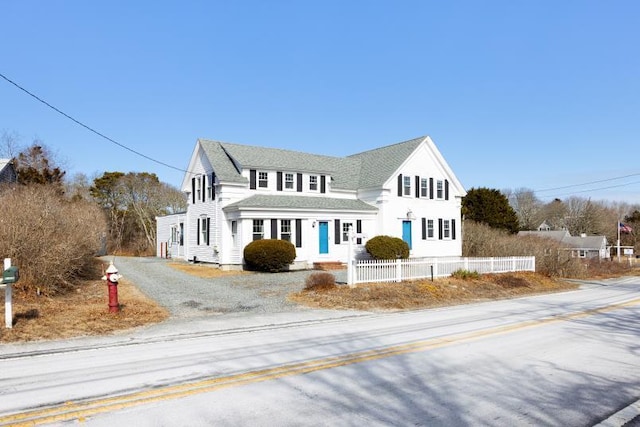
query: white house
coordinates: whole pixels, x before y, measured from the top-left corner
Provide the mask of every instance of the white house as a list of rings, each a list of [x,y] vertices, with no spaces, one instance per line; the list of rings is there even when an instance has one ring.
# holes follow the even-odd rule
[[[186,259],[219,264],[223,269],[243,266],[243,248],[253,240],[267,238],[286,239],[296,246],[296,265],[300,268],[311,267],[314,262],[346,261],[349,228],[357,233],[355,243],[361,252],[366,239],[379,235],[399,236],[409,244],[412,257],[461,256],[461,201],[466,192],[430,138],[426,136],[345,157],[333,157],[286,150],[251,146],[199,139],[196,144],[181,188],[188,196],[188,212],[158,219],[158,256],[163,241],[173,248],[170,255]]]

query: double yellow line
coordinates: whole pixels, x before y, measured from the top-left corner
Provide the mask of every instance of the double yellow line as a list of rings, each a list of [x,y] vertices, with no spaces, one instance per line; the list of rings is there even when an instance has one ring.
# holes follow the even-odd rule
[[[291,376],[298,375],[405,354],[418,352],[493,336],[527,328],[585,317],[639,304],[640,298],[600,308],[537,320],[527,321],[515,324],[496,327],[479,331],[466,332],[440,338],[431,339],[337,356],[290,364],[223,377],[207,379],[189,383],[169,386],[111,397],[81,402],[71,402],[47,408],[33,410],[0,417],[0,425],[29,426],[74,420],[82,421],[90,416],[154,402],[170,400],[208,392]]]

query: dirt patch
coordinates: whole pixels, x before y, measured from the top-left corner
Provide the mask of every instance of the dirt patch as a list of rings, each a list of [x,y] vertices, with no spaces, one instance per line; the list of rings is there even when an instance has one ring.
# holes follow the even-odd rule
[[[199,264],[192,264],[176,262],[172,262],[167,264],[170,267],[185,273],[204,278],[211,278],[252,274],[251,272],[240,270],[235,270],[223,271],[213,265]]]
[[[377,283],[361,284],[355,287],[339,286],[332,288],[305,290],[288,296],[291,301],[312,307],[323,308],[374,311],[404,310],[455,305],[480,301],[510,298],[527,295],[576,289],[578,285],[530,273],[512,273],[514,274],[486,275],[474,280],[467,280],[447,278],[433,281],[425,280],[397,283]]]
[[[0,327],[0,342],[7,342],[64,339],[74,337],[104,335],[127,329],[160,322],[168,318],[168,312],[144,295],[134,286],[125,280],[119,281],[118,290],[120,313],[108,313],[108,290],[105,281],[97,280],[74,286],[68,293],[51,297],[14,294],[12,299],[13,313],[13,329],[6,329],[4,323],[4,310],[2,310],[2,323]],[[4,308],[5,291],[0,289],[0,300]]]

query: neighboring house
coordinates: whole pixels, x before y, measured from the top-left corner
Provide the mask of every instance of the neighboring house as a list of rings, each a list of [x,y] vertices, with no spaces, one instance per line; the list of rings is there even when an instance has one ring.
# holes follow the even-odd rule
[[[11,159],[0,159],[0,183],[15,183],[17,180],[17,173],[14,165]]]
[[[605,236],[588,236],[585,234],[578,236],[571,236],[567,230],[561,231],[519,231],[518,236],[528,235],[552,239],[559,242],[564,249],[571,252],[572,257],[587,258],[596,258],[605,259],[609,258],[609,250],[607,244],[607,240]]]
[[[296,268],[310,268],[316,262],[347,262],[349,231],[356,232],[354,243],[358,252],[362,253],[367,239],[379,235],[389,235],[404,239],[410,247],[412,257],[461,256],[461,201],[466,192],[430,138],[426,136],[346,157],[333,157],[279,149],[250,146],[201,139],[197,141],[181,188],[188,196],[187,213],[158,219],[158,241],[183,242],[183,252],[172,252],[173,256],[193,261],[216,263],[222,267],[243,266],[243,248],[254,239],[287,239],[296,246]],[[166,227],[176,230],[176,225],[181,234],[170,238]]]
[[[165,258],[169,257],[180,258],[185,258],[184,233],[184,228],[186,221],[187,212],[182,212],[160,217],[156,217],[157,234],[156,237],[157,246],[156,251],[157,255]]]

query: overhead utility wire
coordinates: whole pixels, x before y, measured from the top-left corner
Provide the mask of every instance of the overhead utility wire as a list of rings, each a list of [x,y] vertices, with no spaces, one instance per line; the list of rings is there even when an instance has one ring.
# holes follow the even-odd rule
[[[88,130],[93,133],[114,144],[139,156],[151,161],[169,168],[183,172],[190,172],[184,169],[176,167],[158,160],[146,155],[118,142],[83,123],[66,113],[57,108],[41,98],[26,89],[4,75],[5,74],[0,73],[0,77],[43,104]]]
[[[623,176],[606,179],[577,184],[551,188],[536,190],[533,192],[542,192],[559,190],[569,188],[582,186],[611,181],[637,176],[640,176],[640,173],[636,173]],[[615,186],[613,187],[625,186],[630,184],[623,184]],[[614,188],[612,187],[605,187],[608,188]],[[587,191],[592,191],[590,190],[584,190]],[[580,192],[585,192],[583,191],[577,191]]]
[[[604,190],[609,189],[622,187],[635,184],[640,184],[640,181],[636,181],[634,182],[604,187],[576,191],[569,193],[547,196],[542,196],[545,198],[552,198],[556,197],[568,196],[579,193],[584,193],[594,191]],[[608,180],[603,180],[606,181]],[[598,181],[601,182],[603,181]]]

